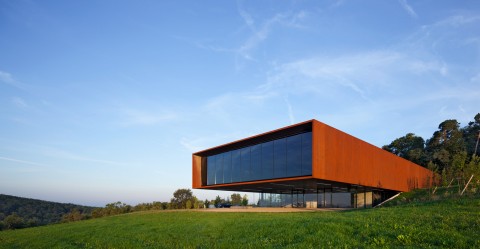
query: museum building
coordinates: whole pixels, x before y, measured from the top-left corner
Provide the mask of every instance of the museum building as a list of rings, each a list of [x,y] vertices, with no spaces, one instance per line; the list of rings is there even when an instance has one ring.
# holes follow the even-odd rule
[[[316,120],[310,120],[194,153],[192,157],[192,188],[197,189],[205,189],[260,193],[257,205],[265,207],[297,207],[318,208],[331,207],[354,208],[375,206],[398,193],[429,186],[435,174],[427,169],[352,136]]]

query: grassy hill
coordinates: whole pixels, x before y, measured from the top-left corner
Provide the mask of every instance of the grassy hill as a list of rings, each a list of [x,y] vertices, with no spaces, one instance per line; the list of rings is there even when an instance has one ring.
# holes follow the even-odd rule
[[[8,195],[0,194],[0,222],[2,222],[5,218],[14,213],[16,214],[24,220],[26,226],[34,226],[43,225],[60,222],[63,215],[75,210],[88,214],[91,213],[94,207],[83,206],[79,205],[53,202],[34,199],[19,197]]]
[[[382,247],[407,247],[480,248],[480,198],[463,198],[421,202],[413,202],[384,208],[336,212],[282,213],[222,213],[187,211],[162,211],[140,212],[64,224],[0,232],[0,248],[225,248],[229,247],[240,248],[349,248]]]

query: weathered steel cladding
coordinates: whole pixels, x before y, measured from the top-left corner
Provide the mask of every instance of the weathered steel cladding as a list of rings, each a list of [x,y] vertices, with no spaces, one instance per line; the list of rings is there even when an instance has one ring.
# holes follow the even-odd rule
[[[429,170],[397,156],[318,121],[313,120],[313,161],[313,177],[319,179],[323,179],[351,184],[398,191],[408,191],[413,188],[424,187],[428,186],[433,176],[433,172]]]
[[[218,189],[224,186],[232,186],[249,184],[248,182],[225,184],[210,186],[206,186],[206,170],[202,159],[210,155],[280,137],[289,135],[308,130],[312,130],[312,177],[301,177],[301,179],[311,178],[346,183],[350,184],[397,191],[407,191],[413,188],[427,186],[433,175],[431,171],[370,144],[316,120],[311,120],[233,142],[192,154],[192,188],[213,188]],[[266,183],[279,181],[279,179],[253,181],[252,183]]]
[[[196,189],[202,187],[202,174],[204,174],[207,172],[202,171],[202,159],[201,157],[194,154],[192,156],[192,188]]]

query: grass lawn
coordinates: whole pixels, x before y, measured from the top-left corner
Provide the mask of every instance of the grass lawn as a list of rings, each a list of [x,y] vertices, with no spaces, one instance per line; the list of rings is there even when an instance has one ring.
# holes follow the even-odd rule
[[[396,247],[427,248],[480,248],[480,199],[456,199],[414,203],[382,208],[336,212],[266,213],[225,213],[182,211],[175,212],[169,211],[141,212],[84,221],[18,230],[0,232],[0,248],[232,248],[356,248],[377,247],[392,248]]]

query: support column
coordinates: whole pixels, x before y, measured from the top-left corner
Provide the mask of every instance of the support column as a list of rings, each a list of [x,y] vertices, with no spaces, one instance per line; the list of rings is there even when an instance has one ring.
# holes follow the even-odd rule
[[[326,190],[324,186],[323,191],[323,207],[326,208]]]
[[[333,207],[333,188],[331,188],[330,191],[330,207],[334,208]]]
[[[294,190],[292,188],[291,193],[291,206],[293,209],[293,194]]]
[[[303,207],[305,208],[306,207],[305,196],[305,190],[302,190],[303,203],[302,206]]]
[[[367,208],[366,199],[366,187],[364,187],[364,208]]]
[[[353,208],[357,208],[357,197],[358,199],[357,194],[357,188],[355,187],[353,195],[354,200],[353,201]]]

